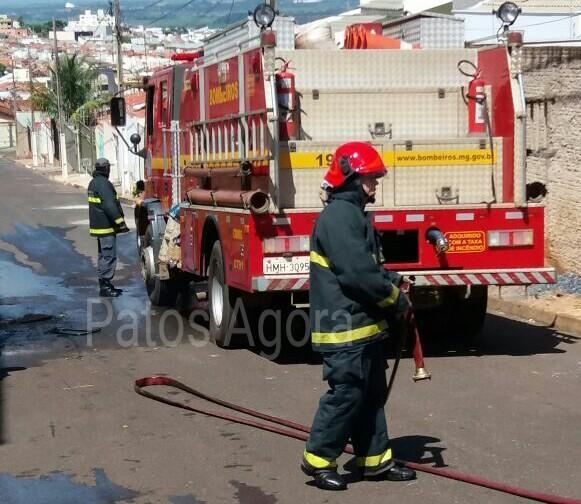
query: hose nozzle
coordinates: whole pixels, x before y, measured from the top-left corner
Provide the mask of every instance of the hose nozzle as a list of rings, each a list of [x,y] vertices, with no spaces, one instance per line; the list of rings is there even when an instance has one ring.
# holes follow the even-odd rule
[[[448,250],[450,246],[448,241],[442,232],[437,228],[430,228],[426,234],[426,239],[435,247],[437,255],[444,253]]]

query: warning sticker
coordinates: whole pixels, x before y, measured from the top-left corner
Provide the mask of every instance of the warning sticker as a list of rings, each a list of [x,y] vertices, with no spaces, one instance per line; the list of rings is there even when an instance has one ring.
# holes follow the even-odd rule
[[[462,231],[458,232],[449,232],[444,234],[449,243],[450,248],[446,253],[476,253],[486,251],[485,234],[483,231]]]

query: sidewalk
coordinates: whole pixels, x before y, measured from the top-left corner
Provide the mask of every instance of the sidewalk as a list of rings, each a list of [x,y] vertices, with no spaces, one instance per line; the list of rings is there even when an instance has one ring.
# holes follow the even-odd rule
[[[488,311],[524,319],[542,325],[553,328],[557,331],[567,334],[581,336],[581,294],[574,292],[568,292],[562,287],[560,278],[556,285],[544,287],[541,292],[535,292],[539,290],[537,286],[530,287],[527,294],[525,287],[489,287]]]
[[[60,166],[55,165],[46,167],[42,166],[36,167],[32,167],[32,159],[16,159],[14,155],[6,152],[3,156],[26,168],[34,171],[56,182],[82,189],[86,189],[92,179],[92,175],[85,173],[81,174],[77,173],[69,173],[68,177],[63,177]],[[119,200],[126,205],[134,206],[135,200],[131,194],[120,194],[120,185],[114,184],[119,196]]]

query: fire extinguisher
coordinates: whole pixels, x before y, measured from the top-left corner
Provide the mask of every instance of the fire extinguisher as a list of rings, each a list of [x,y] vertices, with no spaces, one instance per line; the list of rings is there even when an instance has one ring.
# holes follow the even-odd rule
[[[475,75],[473,79],[469,84],[468,90],[469,108],[469,133],[481,133],[486,132],[486,126],[484,104],[484,100],[486,99],[485,88],[485,81]]]
[[[282,68],[275,74],[277,95],[277,101],[279,112],[279,136],[280,140],[297,140],[299,136],[300,126],[300,117],[297,105],[295,82],[295,75],[288,70],[290,62],[278,57],[277,59],[282,61]]]

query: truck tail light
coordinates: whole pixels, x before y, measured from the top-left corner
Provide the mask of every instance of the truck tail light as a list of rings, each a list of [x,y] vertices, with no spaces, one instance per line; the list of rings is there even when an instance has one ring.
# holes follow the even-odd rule
[[[309,252],[310,248],[310,237],[307,235],[302,235],[298,236],[291,236],[268,238],[263,241],[263,250],[264,254],[298,253],[303,252]]]
[[[528,229],[526,230],[500,230],[488,231],[488,247],[492,248],[499,247],[511,247],[530,246],[534,244],[534,237],[533,230]]]

